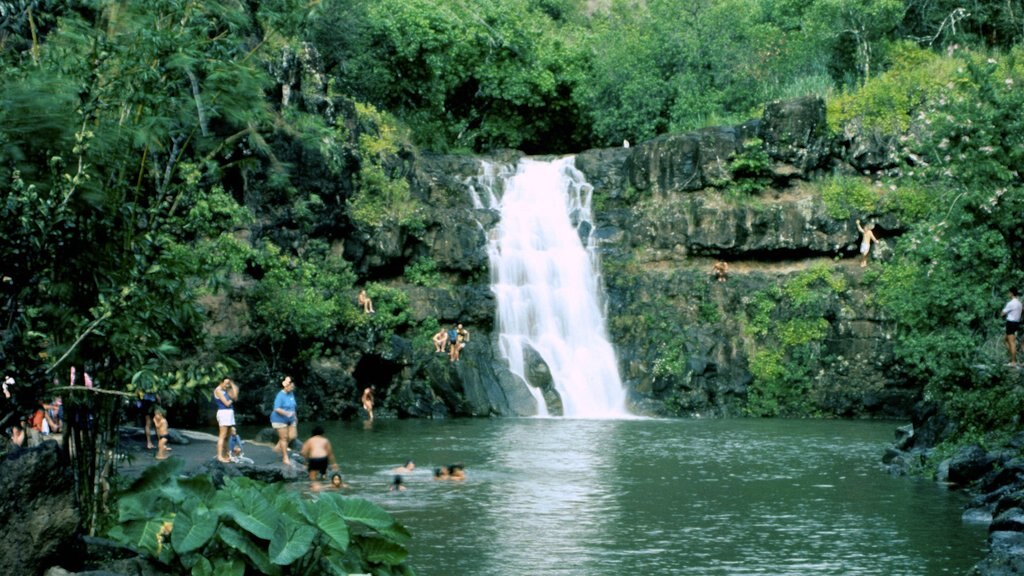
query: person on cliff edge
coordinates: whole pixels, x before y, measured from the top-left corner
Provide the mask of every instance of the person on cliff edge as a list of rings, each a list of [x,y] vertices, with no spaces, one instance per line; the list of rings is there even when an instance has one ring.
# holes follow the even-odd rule
[[[878,241],[873,232],[874,224],[870,223],[862,226],[859,219],[855,221],[859,232],[862,234],[862,238],[860,246],[861,262],[860,267],[867,267],[869,255],[872,243],[877,244]]]
[[[1019,329],[1022,313],[1024,307],[1018,298],[1017,290],[1012,288],[1008,291],[1011,298],[1003,308],[1000,315],[1005,317],[1005,342],[1008,352],[1010,361],[1007,366],[1017,367],[1017,333]]]

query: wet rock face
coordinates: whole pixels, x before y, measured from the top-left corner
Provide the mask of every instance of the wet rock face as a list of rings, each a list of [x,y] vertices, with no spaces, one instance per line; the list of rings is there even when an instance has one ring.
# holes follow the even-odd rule
[[[630,147],[590,150],[576,155],[576,165],[593,188],[595,225],[608,300],[609,325],[631,403],[647,414],[737,414],[742,409],[752,380],[749,336],[744,334],[743,314],[752,295],[784,281],[816,260],[834,263],[856,255],[858,236],[853,220],[832,220],[811,182],[822,168],[858,165],[826,137],[824,102],[806,98],[766,105],[764,117],[744,124],[662,136]],[[493,209],[471,200],[487,170],[513,165],[523,153],[505,150],[483,158],[402,151],[388,173],[403,174],[422,209],[413,228],[392,223],[367,228],[349,220],[343,207],[353,188],[352,177],[333,178],[325,168],[329,159],[281,142],[277,155],[303,173],[328,208],[313,228],[350,262],[361,280],[388,284],[408,295],[411,322],[447,326],[461,321],[473,332],[473,341],[458,363],[450,363],[422,334],[343,335],[327,357],[314,360],[306,367],[304,400],[313,414],[326,418],[359,418],[358,392],[367,384],[376,384],[380,416],[441,418],[453,416],[530,415],[538,408],[528,389],[508,371],[496,343],[495,299],[489,283],[487,243],[501,216]],[[885,371],[888,335],[866,292],[852,289],[827,306],[828,335],[821,348],[836,361],[818,381],[823,391],[818,407],[827,414],[906,416],[912,392],[893,385]],[[316,71],[316,53],[285,53],[275,74],[282,88],[283,103],[323,114],[330,122],[358,133],[350,103],[327,99]],[[730,161],[760,139],[764,173],[763,187],[738,200],[729,196],[733,179]],[[281,246],[301,246],[305,238],[293,227],[273,225],[272,210],[264,210],[265,221],[251,232],[253,239],[268,236]],[[435,286],[414,286],[404,273],[409,263],[431,260],[441,277]],[[706,270],[716,258],[747,265],[725,284],[710,283]],[[682,348],[676,374],[653,373],[668,340]],[[557,407],[561,399],[544,382],[542,365],[534,370],[550,406]],[[338,158],[350,173],[358,168],[358,158]],[[220,301],[225,317],[244,317],[244,309],[229,309]],[[268,199],[247,193],[252,205],[263,205]],[[670,327],[652,330],[651,322]]]
[[[36,447],[23,449],[0,461],[0,489],[3,495],[0,503],[0,574],[40,574],[50,566],[57,563],[62,553],[66,553],[73,544],[80,517],[74,495],[74,486],[71,470],[55,441],[47,441]]]

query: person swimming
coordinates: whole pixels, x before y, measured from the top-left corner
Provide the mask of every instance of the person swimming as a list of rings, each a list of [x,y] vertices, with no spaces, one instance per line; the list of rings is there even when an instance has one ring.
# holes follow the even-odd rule
[[[412,473],[416,466],[413,460],[408,460],[401,466],[392,469],[392,474],[403,474]]]
[[[449,470],[448,479],[450,480],[457,481],[461,481],[466,479],[465,468],[464,464],[460,463],[456,463],[448,466],[448,472]]]
[[[389,492],[394,491],[404,491],[407,489],[404,483],[403,479],[401,475],[395,475],[389,487]]]

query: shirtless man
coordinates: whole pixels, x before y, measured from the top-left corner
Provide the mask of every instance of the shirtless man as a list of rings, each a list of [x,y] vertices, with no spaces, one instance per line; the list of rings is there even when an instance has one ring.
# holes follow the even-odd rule
[[[168,443],[168,436],[169,426],[162,409],[156,408],[153,414],[152,419],[158,441],[157,444],[157,452],[155,458],[159,460],[167,459]]]
[[[372,301],[364,288],[359,293],[357,299],[358,303],[363,307],[364,313],[369,314],[375,313],[375,310],[373,308]]]
[[[860,267],[866,267],[867,265],[872,242],[877,243],[877,239],[873,233],[874,224],[870,223],[867,224],[862,227],[859,218],[856,222],[858,230],[862,234],[862,238],[860,246],[860,252],[862,257]]]
[[[448,331],[442,328],[433,336],[432,340],[435,346],[435,353],[444,353],[446,347],[448,343]]]
[[[303,445],[300,453],[306,459],[309,477],[311,482],[326,478],[328,465],[329,463],[334,471],[339,471],[330,441],[323,436],[324,432],[323,427],[317,426],[312,431],[312,435]]]
[[[373,386],[367,386],[364,390],[361,399],[362,405],[368,414],[368,418],[371,422],[373,419]]]

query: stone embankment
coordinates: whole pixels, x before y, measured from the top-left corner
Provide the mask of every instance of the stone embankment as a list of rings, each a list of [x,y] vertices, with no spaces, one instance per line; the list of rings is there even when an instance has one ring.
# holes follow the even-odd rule
[[[987,449],[979,445],[965,446],[952,456],[938,463],[934,476],[935,481],[949,485],[953,489],[965,490],[973,497],[963,512],[962,521],[988,524],[987,555],[969,572],[969,576],[1018,576],[1024,573],[1024,459],[1021,455],[1024,448],[1024,432],[1011,438],[1001,446]],[[926,408],[915,415],[914,420],[920,426],[916,430],[913,424],[898,428],[896,442],[887,452],[883,460],[893,474],[914,474],[928,468],[934,442],[950,423],[940,414]]]

